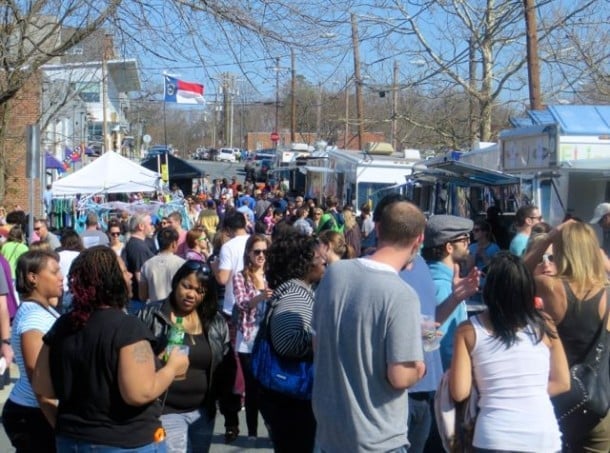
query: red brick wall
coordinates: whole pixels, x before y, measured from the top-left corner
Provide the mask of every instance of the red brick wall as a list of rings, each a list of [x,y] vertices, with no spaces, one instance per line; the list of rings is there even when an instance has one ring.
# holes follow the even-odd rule
[[[39,76],[34,76],[17,94],[8,104],[6,109],[7,125],[3,139],[0,137],[0,150],[3,154],[6,165],[6,193],[0,193],[0,205],[5,206],[8,212],[16,205],[21,206],[24,210],[29,211],[29,181],[26,177],[26,126],[38,122],[40,115],[41,97],[41,85]],[[37,216],[42,215],[41,189],[40,181],[35,179],[35,202],[33,212]]]

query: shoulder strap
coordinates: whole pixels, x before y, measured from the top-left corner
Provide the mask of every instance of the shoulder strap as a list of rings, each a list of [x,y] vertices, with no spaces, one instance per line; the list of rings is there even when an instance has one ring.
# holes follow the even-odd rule
[[[610,344],[608,344],[608,338],[610,338],[608,334],[607,326],[610,313],[610,287],[606,287],[606,303],[605,314],[597,333],[596,338],[591,344],[589,349],[586,353],[584,363],[591,364],[595,362],[607,362],[610,355]]]

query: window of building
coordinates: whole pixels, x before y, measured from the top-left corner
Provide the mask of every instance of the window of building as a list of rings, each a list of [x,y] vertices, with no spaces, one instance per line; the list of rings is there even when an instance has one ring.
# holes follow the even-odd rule
[[[80,98],[85,102],[100,102],[101,84],[98,82],[75,82],[71,84],[74,91],[78,93]]]

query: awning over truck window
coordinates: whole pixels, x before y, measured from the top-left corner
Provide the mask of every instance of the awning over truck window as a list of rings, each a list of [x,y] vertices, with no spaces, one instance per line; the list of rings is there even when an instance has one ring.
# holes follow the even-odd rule
[[[441,180],[464,186],[481,185],[493,186],[498,185],[519,184],[519,178],[515,176],[501,172],[487,169],[459,161],[451,160],[442,162],[430,163],[427,169],[420,170],[413,173],[409,178],[419,181],[427,181],[432,182]],[[419,164],[416,168],[420,168]]]

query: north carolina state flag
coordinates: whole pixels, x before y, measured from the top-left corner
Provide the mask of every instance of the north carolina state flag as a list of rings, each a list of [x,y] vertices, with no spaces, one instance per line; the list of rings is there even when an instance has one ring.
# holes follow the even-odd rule
[[[170,76],[165,75],[164,96],[165,102],[183,104],[205,104],[204,93],[204,86],[196,83],[183,81]]]

